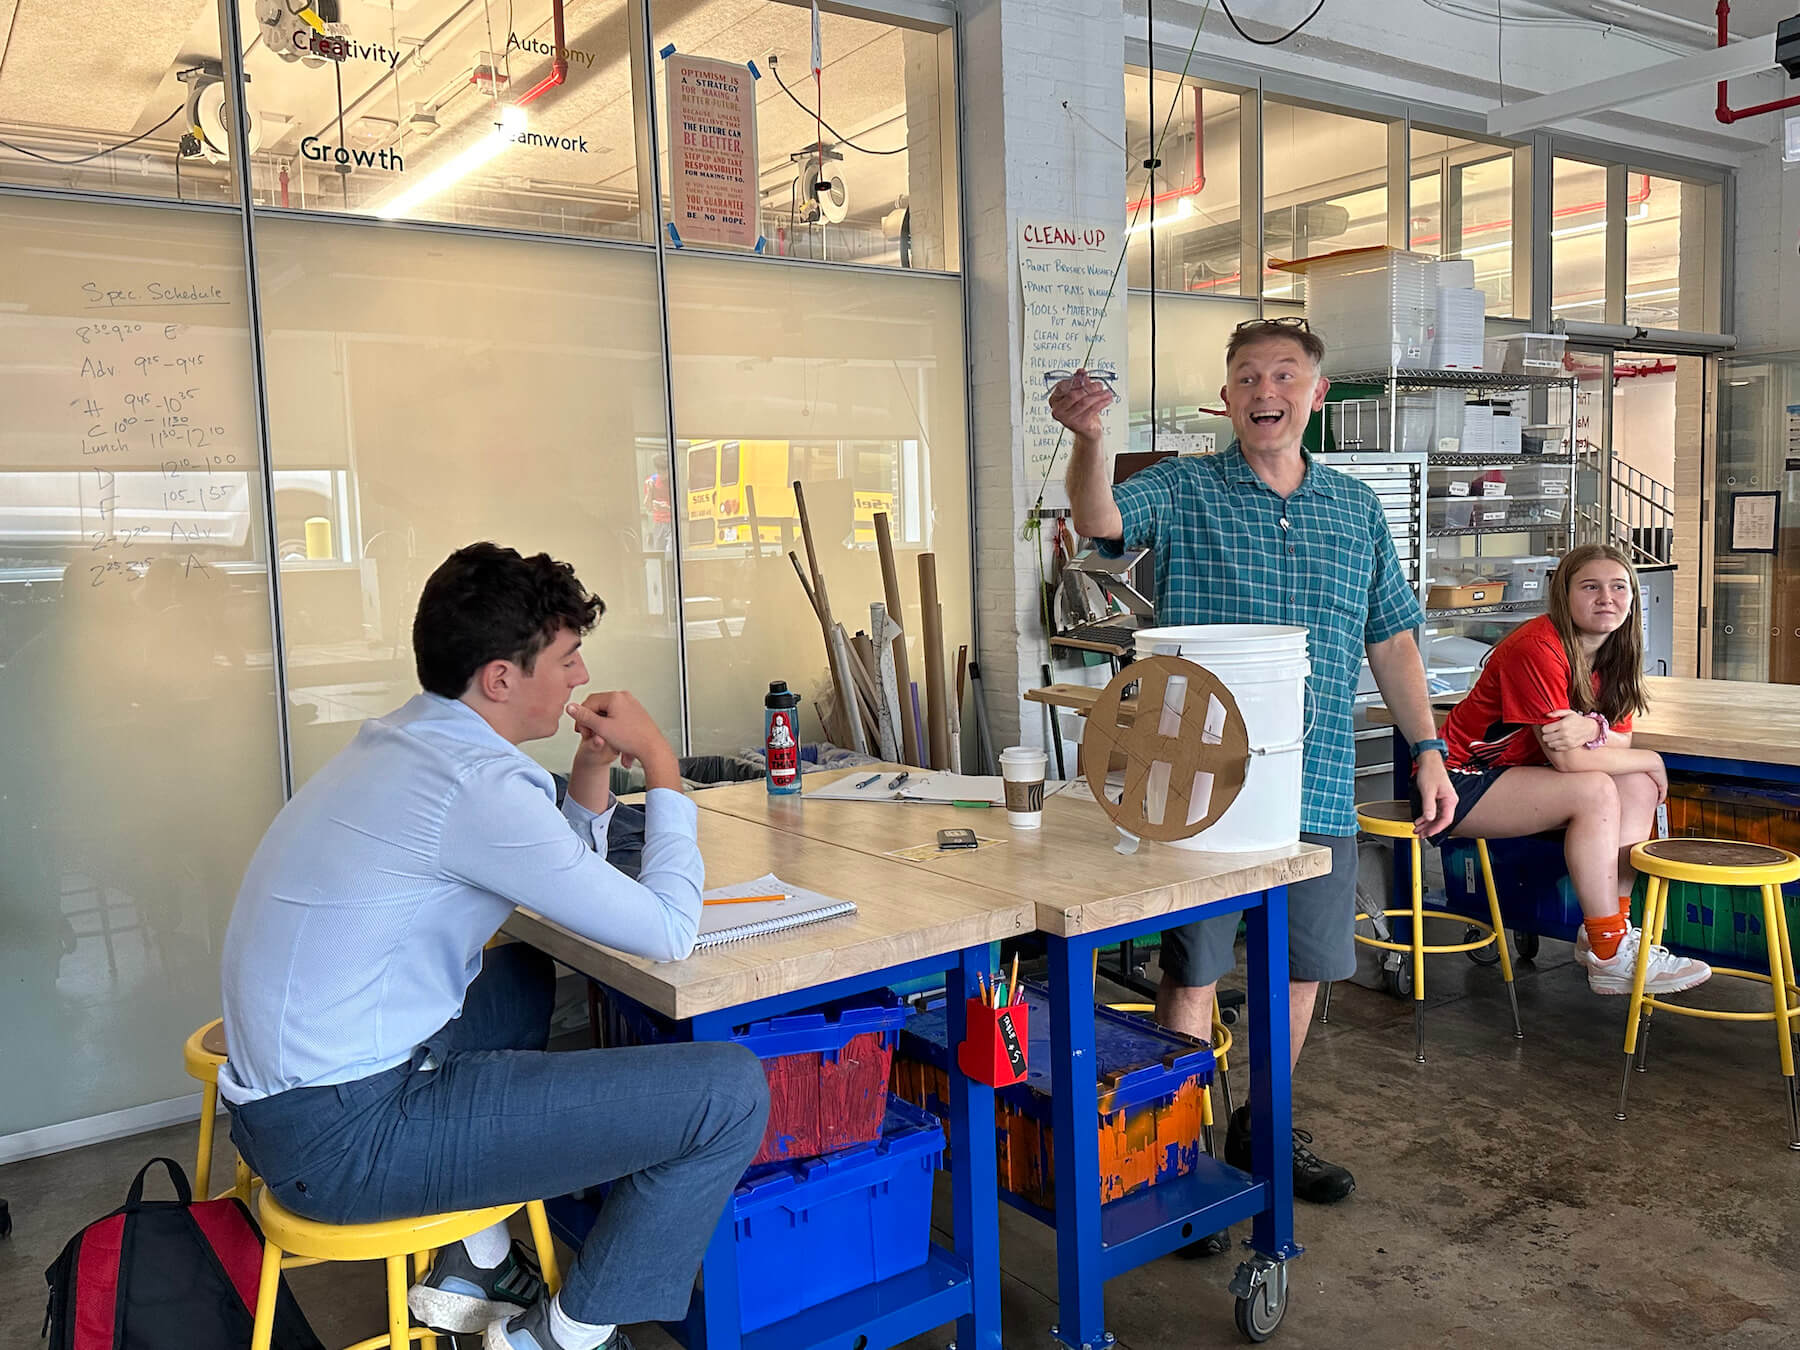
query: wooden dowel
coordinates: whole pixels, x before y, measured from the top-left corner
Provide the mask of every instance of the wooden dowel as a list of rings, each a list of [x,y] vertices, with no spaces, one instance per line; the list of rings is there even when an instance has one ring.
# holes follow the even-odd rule
[[[949,768],[949,740],[941,616],[934,554],[924,551],[918,558],[926,676],[926,697],[925,716],[930,768],[940,770]]]
[[[893,639],[892,645],[897,685],[903,695],[901,703],[906,704],[905,694],[911,682],[906,643],[903,602],[887,512],[877,512],[873,518],[883,580],[885,601],[890,619],[903,630]],[[923,767],[925,762],[920,752],[918,732],[913,717],[902,716],[902,756],[906,763]]]

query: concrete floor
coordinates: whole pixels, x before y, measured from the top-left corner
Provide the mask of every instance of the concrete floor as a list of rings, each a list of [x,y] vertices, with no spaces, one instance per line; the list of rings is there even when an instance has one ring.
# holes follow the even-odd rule
[[[1539,960],[1518,972],[1526,1041],[1514,1041],[1498,974],[1449,956],[1428,963],[1428,1064],[1413,1063],[1411,1007],[1375,990],[1372,961],[1356,983],[1337,986],[1330,1025],[1314,1027],[1296,1086],[1297,1122],[1316,1133],[1319,1153],[1354,1170],[1359,1190],[1336,1208],[1302,1207],[1295,1219],[1306,1253],[1294,1267],[1288,1315],[1271,1344],[1300,1349],[1546,1346],[1740,1349],[1796,1345],[1800,1328],[1800,1153],[1791,1152],[1770,1029],[1666,1018],[1657,1026],[1649,1075],[1633,1077],[1631,1120],[1614,1122],[1623,1000],[1593,998],[1562,944],[1546,942]],[[11,1201],[17,1230],[0,1248],[0,1347],[35,1344],[44,1309],[42,1272],[75,1228],[117,1206],[136,1166],[160,1151],[191,1161],[194,1136],[189,1126],[0,1168],[0,1194]],[[1196,1263],[1166,1258],[1108,1284],[1109,1326],[1122,1350],[1160,1350],[1239,1343],[1227,1291],[1233,1258]],[[1007,1347],[1051,1350],[1056,1266],[1050,1230],[1002,1209],[1003,1294]],[[321,1338],[334,1347],[376,1332],[383,1318],[375,1267],[330,1267],[293,1272],[292,1284]],[[1751,1007],[1750,990],[1721,981],[1712,1006]],[[633,1330],[640,1350],[673,1346],[658,1328]],[[909,1350],[946,1345],[949,1328],[909,1343]]]

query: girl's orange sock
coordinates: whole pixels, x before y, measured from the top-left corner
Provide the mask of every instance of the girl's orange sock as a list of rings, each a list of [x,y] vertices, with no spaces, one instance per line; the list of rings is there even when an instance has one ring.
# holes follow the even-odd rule
[[[1615,955],[1628,930],[1628,925],[1624,914],[1615,914],[1601,918],[1585,918],[1583,925],[1595,958],[1608,961]]]

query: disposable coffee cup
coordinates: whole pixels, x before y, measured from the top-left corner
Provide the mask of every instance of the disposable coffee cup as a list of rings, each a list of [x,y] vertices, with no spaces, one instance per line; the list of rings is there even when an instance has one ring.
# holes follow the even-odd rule
[[[1047,758],[1043,750],[1020,746],[1006,748],[999,757],[1004,784],[1008,822],[1016,828],[1031,829],[1041,828]]]

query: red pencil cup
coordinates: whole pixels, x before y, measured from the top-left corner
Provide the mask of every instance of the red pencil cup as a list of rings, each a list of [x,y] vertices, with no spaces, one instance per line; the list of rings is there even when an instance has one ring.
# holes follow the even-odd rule
[[[976,997],[967,1000],[967,1037],[958,1049],[958,1065],[966,1077],[998,1089],[1023,1081],[1027,1074],[1029,1041],[1028,1006],[1023,999],[1007,1007],[993,1009]]]

